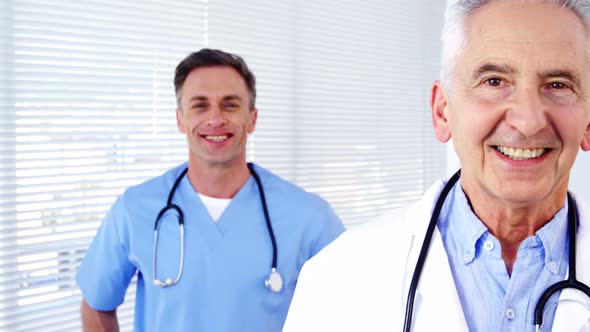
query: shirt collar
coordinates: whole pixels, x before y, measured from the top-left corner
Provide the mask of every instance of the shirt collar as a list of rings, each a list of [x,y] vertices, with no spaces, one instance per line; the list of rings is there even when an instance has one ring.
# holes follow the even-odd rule
[[[557,274],[561,270],[564,263],[567,267],[567,255],[566,253],[567,245],[568,219],[567,221],[568,210],[568,206],[565,201],[563,207],[556,213],[552,219],[539,230],[537,231],[536,235],[540,240],[545,251],[545,267],[549,269],[553,274]]]
[[[452,198],[452,203],[448,215],[449,230],[452,234],[455,241],[457,253],[461,255],[465,264],[471,263],[476,256],[476,242],[487,232],[487,228],[473,212],[468,202],[467,198],[462,189],[460,180],[454,187],[450,195]]]
[[[453,188],[449,195],[449,204],[446,204],[446,210],[444,214],[447,219],[443,222],[448,223],[449,229],[455,239],[456,252],[461,255],[465,264],[471,263],[475,258],[477,254],[477,244],[479,240],[487,234],[497,242],[497,240],[488,232],[487,228],[479,218],[473,212],[459,181]],[[563,264],[567,264],[566,258],[567,230],[567,215],[568,207],[565,201],[563,206],[548,223],[538,230],[535,236],[542,244],[545,255],[544,261],[545,265],[553,274],[557,274],[561,269]]]

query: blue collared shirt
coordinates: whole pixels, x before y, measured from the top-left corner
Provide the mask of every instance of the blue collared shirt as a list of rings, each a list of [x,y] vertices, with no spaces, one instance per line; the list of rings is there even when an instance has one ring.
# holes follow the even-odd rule
[[[508,273],[503,259],[500,243],[473,212],[460,185],[455,185],[446,201],[438,223],[462,307],[470,331],[534,331],[533,317],[535,306],[540,296],[550,285],[565,279],[568,267],[567,212],[567,205],[560,209],[551,220],[534,235],[526,238],[519,246],[511,277]],[[542,330],[549,330],[552,324],[556,307],[549,304],[556,302],[558,294],[554,294],[547,305],[548,311],[544,318]]]

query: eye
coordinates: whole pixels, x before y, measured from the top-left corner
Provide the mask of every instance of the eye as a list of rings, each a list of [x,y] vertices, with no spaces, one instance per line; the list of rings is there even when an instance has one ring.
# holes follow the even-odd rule
[[[544,87],[545,90],[554,94],[557,95],[563,96],[564,95],[574,94],[575,92],[573,85],[568,83],[569,82],[555,81],[551,81],[553,82],[548,82]]]
[[[232,102],[225,102],[223,105],[224,108],[233,109],[237,108],[238,107],[240,106],[236,103]]]
[[[201,103],[197,103],[192,105],[191,108],[192,109],[198,112],[205,112],[209,107],[208,103],[204,103],[205,102]]]
[[[569,104],[576,101],[577,95],[574,85],[567,81],[551,81],[544,85],[543,88],[544,94],[551,100],[557,103],[562,104]]]
[[[495,77],[491,77],[493,78],[489,78],[484,81],[485,84],[493,87],[497,87],[501,85],[503,81],[502,79]]]
[[[565,84],[561,82],[552,82],[548,85],[552,88],[555,89],[565,89],[569,87]]]

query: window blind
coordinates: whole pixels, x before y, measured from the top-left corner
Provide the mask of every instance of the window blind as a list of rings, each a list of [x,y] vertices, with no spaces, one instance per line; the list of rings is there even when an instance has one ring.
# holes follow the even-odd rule
[[[395,207],[417,198],[440,175],[439,168],[444,168],[439,145],[434,140],[428,108],[430,85],[438,73],[438,46],[444,5],[425,1],[372,1],[361,3],[357,1],[315,1],[311,2],[259,0],[254,3],[221,0],[209,2],[208,41],[210,46],[236,51],[247,59],[257,75],[260,98],[258,127],[254,136],[250,157],[309,190],[319,193],[330,201],[348,226],[354,226]]]
[[[433,139],[428,108],[429,87],[438,70],[439,38],[444,2],[370,0],[365,2],[325,0],[311,2],[256,0],[167,1],[61,0],[0,0],[0,331],[80,331],[79,308],[81,296],[74,279],[79,264],[107,209],[123,190],[186,160],[186,142],[176,129],[172,78],[175,65],[189,53],[204,47],[220,48],[243,56],[257,77],[259,119],[256,131],[248,140],[248,158],[330,201],[349,228],[369,220],[376,215],[418,198],[431,182],[444,173],[444,150]],[[133,284],[118,315],[123,332],[132,330],[134,291]]]

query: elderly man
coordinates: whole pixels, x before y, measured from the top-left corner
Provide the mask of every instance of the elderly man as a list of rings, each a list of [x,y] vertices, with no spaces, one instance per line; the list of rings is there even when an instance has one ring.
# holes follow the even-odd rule
[[[461,171],[450,179],[434,185],[419,202],[363,229],[347,232],[303,267],[284,331],[400,331],[472,331],[534,331],[537,324],[542,331],[590,331],[590,290],[583,283],[590,284],[590,223],[587,209],[568,192],[569,174],[580,147],[585,151],[590,150],[590,5],[588,1],[460,0],[448,9],[443,36],[442,78],[433,84],[431,106],[435,136],[443,143],[452,139],[461,164]],[[576,289],[546,289],[567,278]]]

